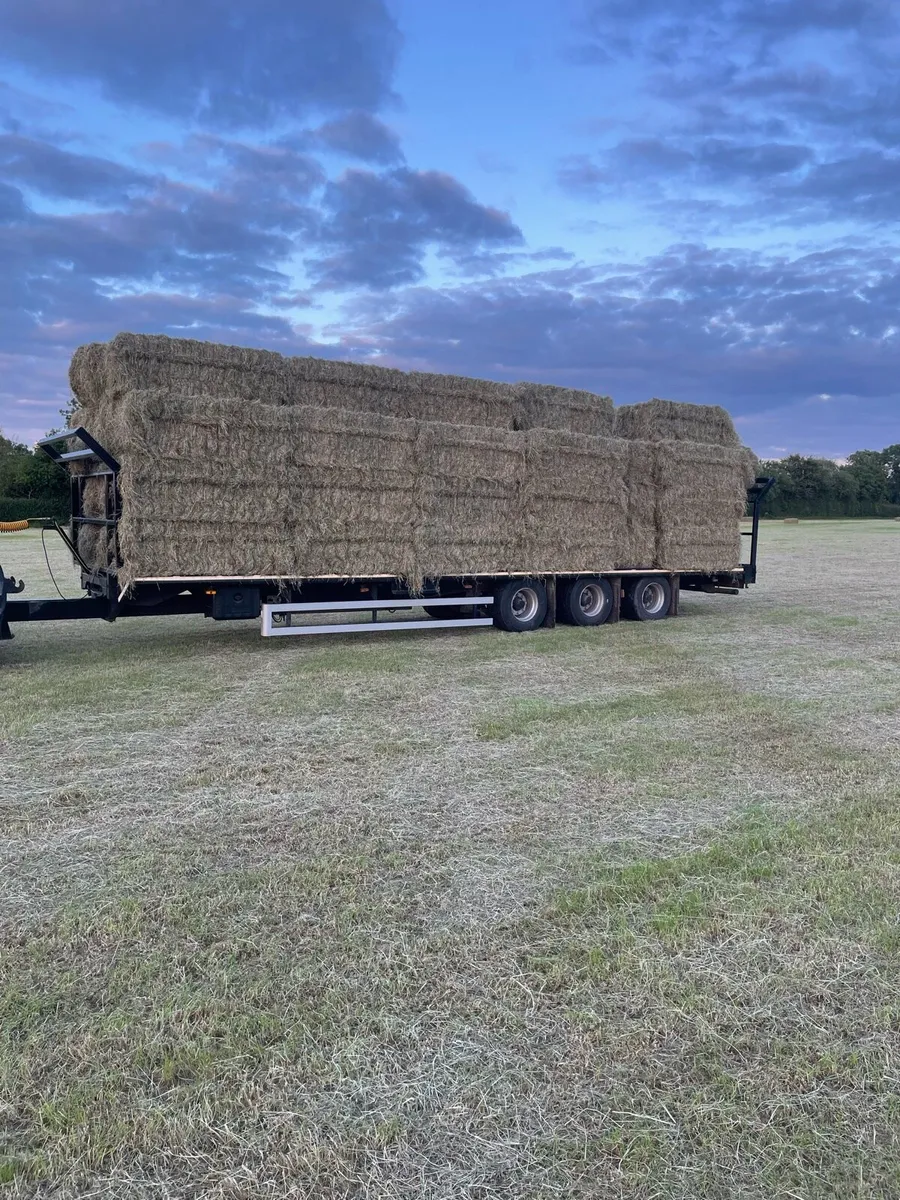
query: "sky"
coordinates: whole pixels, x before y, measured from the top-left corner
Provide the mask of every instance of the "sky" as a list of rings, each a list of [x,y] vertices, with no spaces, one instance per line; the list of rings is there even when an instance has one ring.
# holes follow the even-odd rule
[[[125,330],[155,332],[398,367],[586,388],[628,404],[656,396],[726,406],[747,443],[766,459],[797,453],[834,457],[900,442],[900,4],[889,0],[291,0],[0,0],[0,430],[29,444],[55,426],[69,397],[66,366],[75,347]]]

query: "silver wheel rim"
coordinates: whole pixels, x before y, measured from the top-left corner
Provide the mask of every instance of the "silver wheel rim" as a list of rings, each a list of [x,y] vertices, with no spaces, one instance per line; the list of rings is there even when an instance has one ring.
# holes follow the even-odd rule
[[[654,581],[645,584],[641,591],[640,598],[641,605],[647,614],[655,615],[664,609],[666,601],[666,594],[665,589],[661,583]]]
[[[578,603],[582,615],[587,618],[593,618],[602,614],[606,600],[602,587],[596,583],[590,583],[583,586],[578,597]]]
[[[518,589],[513,595],[511,601],[511,608],[514,619],[519,623],[525,623],[531,620],[537,615],[539,608],[539,599],[535,588],[525,586]]]

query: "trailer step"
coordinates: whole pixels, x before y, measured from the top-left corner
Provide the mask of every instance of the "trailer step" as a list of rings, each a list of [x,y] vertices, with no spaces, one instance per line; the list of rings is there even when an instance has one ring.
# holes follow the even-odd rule
[[[469,598],[449,597],[415,599],[292,603],[262,605],[261,632],[263,637],[328,634],[333,633],[384,632],[404,630],[481,627],[494,625],[492,617],[475,617],[447,619],[421,619],[381,622],[377,622],[377,611],[382,610],[419,608],[426,604],[430,607],[479,607],[493,605],[494,597],[478,596]],[[372,619],[366,622],[352,623],[295,625],[291,623],[293,614],[354,612],[372,611]],[[275,624],[276,616],[283,623]]]

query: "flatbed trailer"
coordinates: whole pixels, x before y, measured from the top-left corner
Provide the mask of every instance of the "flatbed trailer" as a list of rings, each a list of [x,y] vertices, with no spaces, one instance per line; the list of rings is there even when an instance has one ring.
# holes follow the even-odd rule
[[[748,490],[751,512],[749,559],[734,569],[720,572],[664,571],[650,567],[610,572],[572,571],[536,575],[474,572],[470,575],[426,579],[420,592],[413,593],[401,578],[385,575],[356,578],[329,576],[298,578],[195,576],[138,579],[122,587],[116,559],[102,570],[87,565],[78,552],[78,531],[88,524],[106,528],[113,547],[122,509],[118,486],[119,462],[81,426],[41,440],[37,446],[62,466],[78,460],[83,470],[71,476],[71,522],[68,531],[57,522],[51,523],[81,568],[82,597],[19,599],[25,583],[0,569],[0,641],[12,638],[12,625],[29,622],[97,619],[113,622],[123,617],[198,614],[216,620],[259,619],[263,637],[319,634],[494,626],[510,632],[522,632],[563,623],[586,626],[614,623],[625,617],[647,621],[676,616],[681,590],[734,595],[756,582],[759,522],[762,499],[775,481],[760,476]],[[104,480],[104,516],[85,513],[84,490],[88,479]],[[385,612],[424,609],[427,619],[381,620]],[[321,623],[321,615],[368,616],[367,620]],[[78,439],[83,449],[63,449]]]

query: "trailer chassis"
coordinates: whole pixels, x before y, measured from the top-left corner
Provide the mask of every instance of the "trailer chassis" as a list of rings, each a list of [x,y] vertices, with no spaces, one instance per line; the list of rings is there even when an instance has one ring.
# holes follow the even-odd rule
[[[24,583],[0,569],[0,640],[12,639],[11,625],[25,622],[96,619],[112,622],[124,617],[199,614],[216,620],[261,619],[262,636],[432,628],[460,628],[493,624],[515,629],[521,626],[504,618],[523,595],[531,605],[536,601],[542,618],[536,624],[549,628],[556,624],[559,598],[571,596],[572,586],[583,584],[606,596],[606,609],[596,619],[574,620],[577,624],[614,623],[627,614],[645,620],[677,615],[681,589],[733,595],[756,581],[759,521],[762,500],[775,481],[759,477],[748,491],[751,520],[749,561],[732,571],[709,574],[691,572],[673,573],[650,568],[609,573],[565,573],[546,575],[479,575],[428,579],[420,593],[413,594],[401,579],[385,576],[366,578],[315,577],[299,581],[264,577],[151,579],[139,580],[126,589],[119,586],[116,537],[121,508],[118,484],[119,463],[81,426],[43,439],[37,445],[60,465],[78,461],[84,469],[71,476],[71,523],[69,531],[54,521],[52,525],[81,567],[82,596],[69,599],[57,598],[15,599],[24,589]],[[85,563],[78,553],[78,531],[88,524],[107,530],[107,567],[97,570]],[[370,614],[367,622],[295,624],[295,617],[328,612]],[[84,488],[89,479],[103,480],[104,515],[84,513]],[[648,608],[635,601],[636,588],[654,586],[664,587],[664,610]],[[378,621],[383,612],[422,607],[432,610],[432,619]],[[520,628],[535,628],[532,615]],[[80,440],[81,449],[66,448]]]

